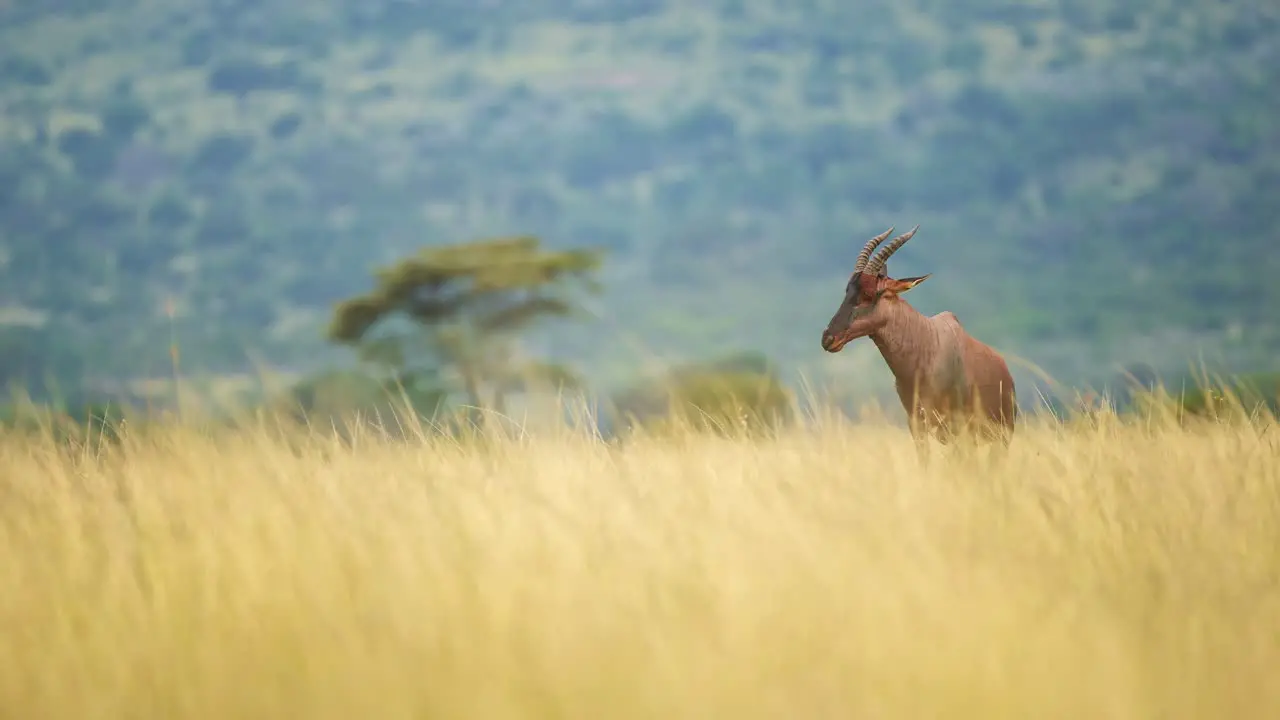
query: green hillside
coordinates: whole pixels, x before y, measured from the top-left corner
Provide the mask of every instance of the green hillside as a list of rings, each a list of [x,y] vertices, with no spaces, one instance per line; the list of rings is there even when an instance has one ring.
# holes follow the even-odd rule
[[[923,228],[890,265],[897,274],[936,273],[911,299],[926,313],[950,308],[976,334],[1059,373],[1082,377],[1132,359],[1176,365],[1207,346],[1234,364],[1264,369],[1280,348],[1280,4],[1160,0],[776,0],[433,0],[195,0],[0,3],[0,310],[1,376],[130,377],[163,373],[173,332],[187,369],[238,370],[251,359],[304,368],[324,359],[322,330],[332,303],[369,288],[369,271],[420,246],[503,233],[534,233],[553,246],[602,245],[610,251],[598,326],[554,337],[555,347],[601,377],[621,376],[651,354],[690,357],[746,348],[762,350],[792,368],[853,372],[854,360],[824,357],[817,344],[861,241],[889,225]]]

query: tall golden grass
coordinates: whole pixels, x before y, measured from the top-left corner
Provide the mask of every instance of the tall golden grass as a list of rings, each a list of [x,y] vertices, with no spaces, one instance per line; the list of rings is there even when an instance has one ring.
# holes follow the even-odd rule
[[[366,432],[344,441],[262,425],[226,432],[151,428],[114,445],[69,446],[18,437],[0,441],[0,713],[13,718],[1057,718],[1270,718],[1280,716],[1280,432],[1271,418],[1180,422],[1155,411],[1129,421],[1106,413],[1066,424],[1033,421],[1022,426],[1003,465],[961,453],[921,467],[905,430],[826,417],[764,437],[670,433],[613,444],[563,428],[472,443],[427,436],[408,442]]]

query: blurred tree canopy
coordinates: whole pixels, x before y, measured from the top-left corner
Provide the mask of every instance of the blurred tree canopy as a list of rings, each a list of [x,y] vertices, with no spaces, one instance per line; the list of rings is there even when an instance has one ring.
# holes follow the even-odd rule
[[[376,287],[372,291],[336,305],[328,335],[336,342],[357,347],[363,360],[385,368],[403,385],[413,388],[443,384],[448,394],[460,390],[472,408],[504,411],[504,395],[538,383],[557,385],[576,384],[575,372],[561,364],[520,357],[515,344],[517,337],[545,319],[572,317],[576,310],[573,289],[599,290],[593,274],[601,265],[602,253],[589,249],[549,250],[534,236],[496,238],[425,248],[413,256],[376,271]]]

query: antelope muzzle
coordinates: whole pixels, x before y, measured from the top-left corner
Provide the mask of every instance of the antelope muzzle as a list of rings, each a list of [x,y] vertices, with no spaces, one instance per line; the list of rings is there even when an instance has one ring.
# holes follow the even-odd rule
[[[832,353],[837,352],[842,349],[844,343],[841,339],[839,334],[833,333],[828,329],[823,331],[821,339],[821,346],[823,350]]]

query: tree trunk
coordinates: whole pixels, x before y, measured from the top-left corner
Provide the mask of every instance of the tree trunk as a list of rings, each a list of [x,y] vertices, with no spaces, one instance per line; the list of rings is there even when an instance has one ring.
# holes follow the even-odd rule
[[[484,406],[479,387],[479,381],[470,363],[460,361],[458,368],[463,382],[464,390],[471,408],[468,413],[472,418],[477,420],[477,424],[483,429],[488,425]]]

